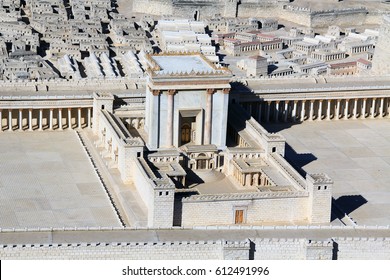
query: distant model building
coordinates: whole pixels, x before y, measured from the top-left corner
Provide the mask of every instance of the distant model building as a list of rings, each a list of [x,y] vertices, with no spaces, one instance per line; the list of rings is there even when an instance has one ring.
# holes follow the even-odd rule
[[[386,14],[383,18],[383,23],[381,26],[378,41],[376,45],[372,63],[372,70],[373,74],[386,75],[390,74],[390,66],[388,62],[390,59],[390,51],[389,47],[390,43],[390,16]]]

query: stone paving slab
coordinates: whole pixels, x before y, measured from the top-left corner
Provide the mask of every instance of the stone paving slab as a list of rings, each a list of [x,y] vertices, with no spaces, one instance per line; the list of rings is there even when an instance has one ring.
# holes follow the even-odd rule
[[[119,220],[114,212],[109,200],[94,171],[74,131],[65,131],[61,132],[6,132],[0,133],[0,228],[51,227],[98,226],[120,226]]]
[[[287,149],[286,155],[289,161],[302,168],[305,172],[312,173],[325,172],[334,180],[333,196],[340,207],[359,225],[390,225],[390,119],[376,119],[374,120],[361,120],[309,122],[294,125],[288,124],[270,124],[264,126],[270,131],[279,131],[285,138],[294,151]],[[311,154],[311,160],[302,160],[302,154]]]

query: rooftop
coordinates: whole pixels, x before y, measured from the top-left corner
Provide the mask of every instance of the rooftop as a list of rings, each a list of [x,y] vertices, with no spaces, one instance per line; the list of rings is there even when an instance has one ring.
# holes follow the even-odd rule
[[[176,73],[181,73],[200,72],[216,72],[215,68],[208,64],[208,62],[203,59],[200,55],[168,55],[166,56],[163,55],[159,56],[153,56],[153,58],[160,68],[159,74]]]

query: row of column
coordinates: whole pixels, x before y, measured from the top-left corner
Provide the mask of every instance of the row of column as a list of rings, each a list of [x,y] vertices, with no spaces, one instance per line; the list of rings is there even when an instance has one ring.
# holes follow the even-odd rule
[[[56,129],[61,130],[65,128],[69,129],[73,129],[72,112],[75,108],[42,109],[34,109],[31,108],[27,109],[0,109],[0,131],[8,130],[6,131],[20,130],[22,131],[26,129],[32,131],[36,129],[41,130],[47,129],[51,130]],[[91,127],[91,116],[92,108],[77,108],[77,117],[74,123],[76,126],[75,128]],[[29,112],[26,118],[27,126],[23,124],[25,110]],[[17,120],[16,129],[13,121],[15,118],[13,112],[18,111],[16,118]],[[86,111],[87,115],[84,121],[82,115],[86,113],[82,111]],[[3,119],[6,119],[4,126],[3,124]],[[54,115],[54,111],[56,111],[56,116]],[[66,122],[62,122],[65,118]],[[55,124],[54,120],[58,121]],[[47,117],[47,111],[49,112]]]
[[[301,100],[279,101],[269,101],[243,104],[246,109],[259,121],[263,121],[267,122],[271,121],[278,122],[314,120],[320,121],[323,120],[356,119],[377,118],[381,118],[385,117],[390,118],[390,98],[386,97],[382,97],[378,98],[363,98],[341,99],[317,100]]]

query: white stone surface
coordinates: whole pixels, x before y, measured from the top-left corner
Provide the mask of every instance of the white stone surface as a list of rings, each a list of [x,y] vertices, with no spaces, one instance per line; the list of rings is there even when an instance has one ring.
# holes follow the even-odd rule
[[[16,132],[0,134],[0,154],[2,155],[0,163],[0,228],[45,227],[104,226],[120,226],[119,221],[114,212],[109,200],[76,136],[72,130],[62,132]]]
[[[314,123],[307,122],[284,129],[279,125],[265,126],[271,130],[279,130],[286,139],[288,144],[294,149],[298,156],[294,156],[293,163],[303,165],[303,169],[308,173],[323,172],[328,174],[334,181],[333,196],[341,207],[353,211],[348,215],[359,225],[388,225],[390,221],[390,137],[389,129],[390,125],[389,120],[364,120]],[[309,162],[303,161],[299,154],[312,154],[314,160]],[[291,152],[287,151],[287,158],[291,158]],[[363,205],[364,199],[368,201]]]

